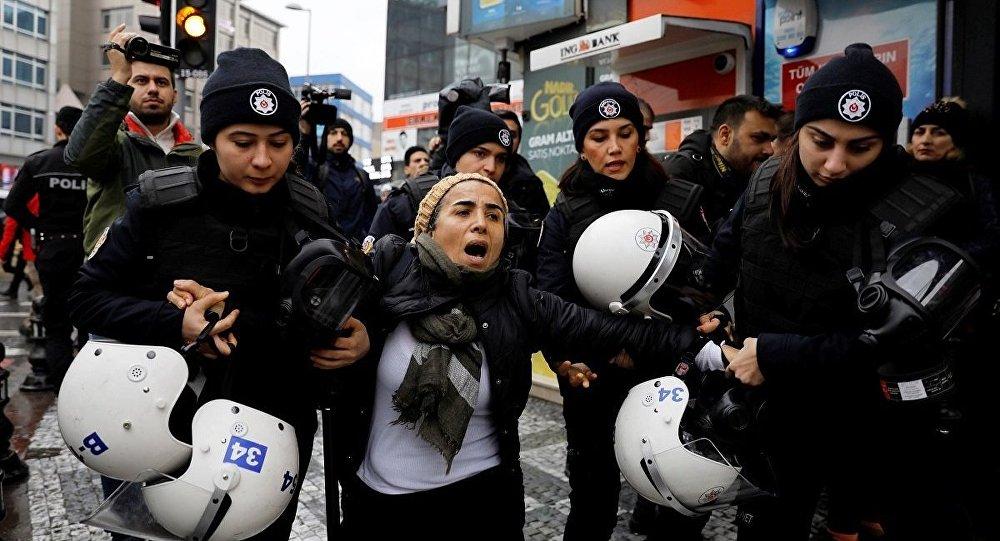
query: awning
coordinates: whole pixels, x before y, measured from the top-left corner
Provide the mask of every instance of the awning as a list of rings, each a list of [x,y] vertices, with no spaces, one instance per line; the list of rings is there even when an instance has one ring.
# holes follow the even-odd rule
[[[737,22],[655,15],[530,51],[530,70],[538,70],[637,45],[654,46],[668,46],[693,40],[709,34],[727,34],[741,38],[746,49],[750,49],[752,42],[752,29],[747,25]]]

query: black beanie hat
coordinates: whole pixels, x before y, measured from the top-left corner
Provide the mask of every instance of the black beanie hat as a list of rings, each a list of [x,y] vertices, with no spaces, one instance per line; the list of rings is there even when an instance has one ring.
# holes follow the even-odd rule
[[[62,131],[67,136],[69,136],[82,115],[82,109],[70,106],[64,106],[58,110],[55,116],[55,123]]]
[[[452,168],[464,153],[478,145],[489,142],[496,143],[510,152],[512,140],[512,136],[505,122],[493,112],[463,105],[458,108],[454,118],[448,130],[448,137],[445,153],[447,162]]]
[[[624,118],[632,122],[638,132],[640,141],[644,140],[644,127],[643,118],[637,98],[618,82],[601,82],[585,89],[578,95],[570,109],[569,113],[573,120],[573,133],[577,151],[581,151],[586,132],[596,123],[607,119]]]
[[[911,138],[914,130],[923,125],[934,125],[939,126],[949,133],[956,147],[963,147],[965,133],[968,121],[968,114],[966,110],[960,103],[949,100],[940,100],[921,111],[914,120],[911,126]]]
[[[891,141],[902,117],[902,92],[898,82],[888,67],[876,58],[870,45],[858,42],[845,48],[845,56],[834,58],[809,77],[796,101],[795,122],[796,130],[812,120],[831,119],[860,124],[870,127]]]
[[[351,125],[345,120],[341,118],[337,118],[334,122],[327,127],[327,128],[331,133],[334,128],[340,128],[344,129],[346,133],[349,138],[349,143],[346,145],[348,150],[353,144],[354,140],[353,129]],[[323,144],[326,144],[325,138]]]
[[[260,49],[252,48],[239,48],[219,54],[216,69],[208,79],[203,89],[200,111],[201,115],[201,140],[211,145],[220,130],[231,125],[241,123],[274,125],[285,129],[292,137],[294,143],[298,144],[299,134],[298,123],[301,111],[301,107],[291,90],[286,70],[283,66]]]

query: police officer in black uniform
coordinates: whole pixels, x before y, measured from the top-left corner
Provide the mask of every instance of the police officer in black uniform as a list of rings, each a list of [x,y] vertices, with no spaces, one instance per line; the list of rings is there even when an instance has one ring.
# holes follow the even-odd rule
[[[876,364],[886,360],[930,357],[942,343],[907,351],[907,347],[870,349],[861,340],[867,324],[860,306],[859,287],[883,274],[886,254],[911,236],[938,235],[963,247],[981,244],[976,237],[996,228],[995,214],[967,212],[957,217],[951,211],[961,195],[939,179],[911,174],[893,144],[901,116],[902,92],[896,78],[874,55],[868,44],[854,44],[811,76],[797,100],[794,137],[787,155],[763,163],[715,238],[712,256],[702,275],[722,294],[735,287],[736,332],[745,344],[727,367],[742,383],[762,388],[768,398],[761,442],[775,474],[776,500],[743,506],[738,517],[740,539],[808,539],[817,500],[825,488],[828,498],[827,525],[834,539],[856,538],[871,510],[888,505],[889,518],[911,517],[887,522],[889,533],[899,539],[963,539],[961,510],[956,509],[952,462],[966,460],[957,453],[941,451],[929,435],[920,435],[900,426],[900,419],[878,423],[881,408]],[[948,220],[968,220],[967,235],[954,235]],[[922,463],[903,472],[893,465]],[[933,486],[933,498],[922,491]]]
[[[698,236],[701,241],[708,242],[729,213],[738,198],[745,190],[749,179],[755,168],[773,154],[772,141],[776,134],[776,121],[781,111],[779,107],[757,96],[741,95],[727,99],[719,105],[714,113],[710,130],[696,130],[682,141],[677,151],[663,157],[663,167],[671,178],[695,183],[705,188],[701,197],[701,212],[698,221],[683,224],[687,231]]]
[[[63,154],[67,141],[82,113],[80,108],[66,106],[57,111],[55,126],[56,143],[54,147],[31,155],[21,169],[5,203],[4,210],[24,227],[33,230],[37,253],[36,266],[45,296],[42,317],[47,336],[45,348],[47,369],[45,373],[46,381],[25,382],[35,386],[32,390],[57,389],[73,357],[72,328],[66,304],[76,273],[83,261],[82,223],[86,200],[87,178],[64,161]],[[37,216],[28,210],[28,204],[36,193],[39,197],[39,211]]]
[[[569,111],[573,121],[573,133],[580,159],[564,173],[560,182],[561,191],[545,220],[538,248],[538,288],[584,306],[588,304],[574,281],[572,265],[576,244],[588,226],[604,214],[623,209],[667,210],[676,216],[691,216],[701,189],[692,183],[679,184],[669,180],[661,165],[645,151],[643,119],[636,97],[618,83],[599,83],[580,93]],[[615,417],[631,386],[646,378],[622,360],[602,369],[597,380],[587,388],[575,387],[564,377],[559,378],[568,441],[567,468],[569,473],[571,509],[564,535],[564,540],[609,539],[617,520],[620,475],[614,452],[613,438]],[[567,359],[562,351],[548,350],[543,352],[548,363],[558,372],[563,371],[567,360],[574,362],[586,359]],[[701,529],[701,522],[691,526],[697,534]]]
[[[196,167],[176,167],[147,172],[139,178],[139,187],[128,194],[125,215],[113,225],[84,265],[70,301],[73,320],[99,335],[122,341],[174,347],[196,344],[194,359],[206,378],[199,402],[225,397],[274,415],[294,425],[299,447],[301,479],[309,463],[317,423],[309,387],[308,359],[318,368],[339,368],[352,363],[368,351],[367,331],[355,318],[345,324],[346,335],[318,346],[283,340],[280,326],[282,271],[299,251],[299,241],[306,235],[319,239],[331,233],[326,201],[316,187],[295,175],[289,166],[298,135],[299,103],[292,94],[285,69],[260,49],[241,48],[219,54],[217,68],[205,85],[201,107],[201,133],[212,149],[202,154]],[[299,486],[285,513],[256,539],[287,539],[295,513]],[[214,326],[209,325],[211,307],[223,311]]]

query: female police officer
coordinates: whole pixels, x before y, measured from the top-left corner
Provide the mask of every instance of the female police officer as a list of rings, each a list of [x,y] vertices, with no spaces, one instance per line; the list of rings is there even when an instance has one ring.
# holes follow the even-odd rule
[[[746,341],[728,368],[740,381],[753,386],[764,385],[768,400],[763,442],[775,476],[777,499],[770,503],[742,508],[740,518],[740,539],[807,539],[819,492],[825,487],[829,496],[828,529],[839,539],[857,539],[866,497],[876,494],[898,500],[895,481],[874,486],[874,468],[884,450],[872,426],[880,411],[874,360],[858,339],[864,329],[856,289],[866,272],[875,269],[877,253],[894,239],[894,230],[930,234],[939,224],[882,220],[879,208],[890,206],[901,210],[897,216],[918,217],[921,213],[904,208],[913,204],[893,199],[911,179],[893,141],[901,116],[902,93],[896,79],[865,44],[855,44],[811,76],[797,100],[794,139],[786,155],[763,164],[717,236],[704,276],[717,291],[726,292],[738,283],[735,300],[737,332]],[[944,200],[933,195],[920,210]],[[934,189],[934,183],[924,182],[920,185]]]
[[[422,201],[414,226],[415,240],[409,243],[397,236],[384,236],[374,248],[375,271],[384,286],[369,324],[374,344],[367,358],[344,372],[356,376],[358,384],[347,386],[359,396],[340,409],[338,434],[355,434],[354,443],[343,458],[342,471],[357,471],[357,479],[344,481],[344,526],[359,538],[388,539],[395,535],[436,539],[522,539],[524,504],[517,424],[531,385],[530,355],[541,346],[557,346],[573,354],[597,349],[606,359],[623,348],[668,359],[703,344],[690,327],[611,315],[580,307],[530,287],[527,272],[506,269],[501,258],[506,240],[507,201],[495,183],[479,174],[458,174],[439,181]]]
[[[581,92],[570,109],[576,146],[581,158],[563,174],[560,183],[561,192],[545,220],[539,245],[537,275],[539,288],[581,305],[589,306],[573,280],[572,266],[574,247],[587,226],[603,215],[620,209],[662,209],[676,212],[665,199],[668,179],[660,164],[649,157],[644,147],[643,119],[636,97],[618,83],[600,83]],[[641,379],[624,366],[610,365],[600,371],[600,378],[588,388],[570,386],[564,377],[559,379],[568,438],[567,467],[569,471],[571,508],[565,532],[565,539],[608,539],[616,523],[620,480],[613,444],[614,423],[619,408],[629,389]],[[568,358],[564,351],[545,350],[546,359],[554,367],[563,367]],[[695,521],[688,527],[698,534],[704,521]]]
[[[200,346],[199,364],[207,379],[199,401],[223,397],[260,409],[287,421],[296,428],[302,476],[308,464],[317,420],[308,393],[304,392],[308,354],[317,366],[339,366],[359,358],[369,349],[365,328],[354,319],[348,325],[354,332],[326,349],[305,350],[298,344],[282,343],[277,326],[281,270],[298,251],[294,235],[303,230],[319,237],[329,228],[325,201],[317,189],[288,171],[298,133],[299,104],[291,92],[284,68],[261,50],[244,48],[219,54],[218,67],[206,83],[201,108],[201,134],[212,149],[202,155],[196,168],[172,168],[146,173],[139,180],[139,188],[128,194],[126,214],[109,228],[83,268],[70,301],[74,323],[98,335],[126,342],[180,347],[194,342],[207,327],[206,311],[218,303],[225,303],[224,316],[210,331],[210,339]],[[283,515],[258,537],[262,539],[287,539],[296,508],[297,492]],[[206,288],[200,299],[174,306],[164,299],[178,282],[189,289]]]

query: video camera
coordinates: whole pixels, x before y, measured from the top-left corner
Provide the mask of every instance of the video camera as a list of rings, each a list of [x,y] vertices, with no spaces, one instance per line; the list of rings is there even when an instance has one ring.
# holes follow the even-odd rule
[[[301,95],[302,99],[310,101],[309,109],[303,118],[312,125],[328,125],[333,123],[337,117],[337,110],[336,106],[324,102],[328,99],[347,100],[352,98],[352,93],[351,89],[337,88],[326,90],[320,89],[308,83],[302,86]]]
[[[494,102],[510,104],[510,85],[499,83],[484,85],[480,77],[474,79],[465,79],[452,84],[442,89],[439,94],[439,133],[442,137],[446,136],[449,127],[459,106],[466,105],[485,110],[491,110],[490,103]]]
[[[115,49],[121,51],[129,62],[139,61],[151,63],[165,66],[172,70],[176,69],[179,65],[181,52],[177,49],[152,43],[140,36],[134,36],[125,42],[124,47],[111,43],[103,46],[104,50]]]

